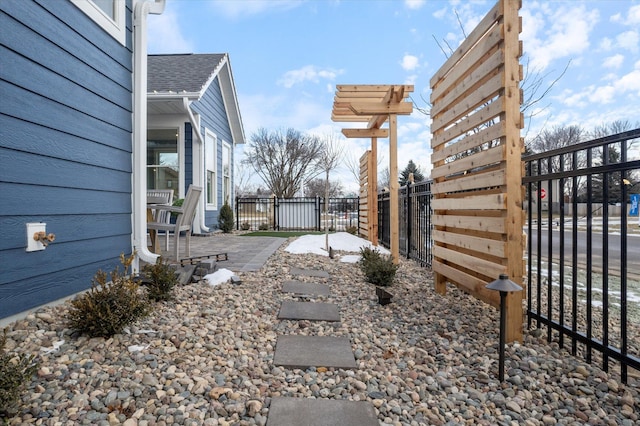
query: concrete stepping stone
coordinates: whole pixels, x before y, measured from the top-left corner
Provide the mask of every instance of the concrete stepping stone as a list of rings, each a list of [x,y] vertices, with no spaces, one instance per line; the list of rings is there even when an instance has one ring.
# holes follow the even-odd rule
[[[338,309],[338,305],[330,303],[314,302],[301,302],[286,300],[282,302],[278,317],[280,319],[308,320],[319,321],[340,321],[340,317]]]
[[[322,278],[328,278],[330,277],[329,273],[323,270],[302,269],[302,268],[293,267],[290,271],[291,275],[304,276]]]
[[[329,286],[325,284],[307,283],[293,280],[291,281],[286,281],[283,283],[282,290],[284,292],[292,293],[300,295],[321,296],[329,296]]]
[[[274,397],[271,402],[268,415],[267,426],[333,426],[338,425],[361,426],[379,426],[373,403],[366,401],[356,401],[325,399],[313,399],[286,397]]]
[[[320,336],[278,335],[274,357],[274,364],[288,368],[296,368],[305,369],[309,367],[331,367],[348,369],[357,367],[355,359],[349,339],[344,337]]]

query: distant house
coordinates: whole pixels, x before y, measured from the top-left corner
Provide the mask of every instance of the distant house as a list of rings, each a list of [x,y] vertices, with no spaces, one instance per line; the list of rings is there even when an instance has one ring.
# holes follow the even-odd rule
[[[146,247],[146,30],[148,14],[161,14],[164,9],[164,0],[0,0],[0,205],[0,320],[89,288],[97,269],[110,270],[119,264],[119,253],[131,253],[134,249],[144,258],[155,259]],[[36,245],[33,251],[33,225],[55,235],[55,241],[44,248]]]
[[[219,210],[226,201],[233,205],[233,179],[234,145],[245,143],[243,127],[228,54],[166,54],[168,55],[148,55],[148,136],[147,159],[147,185],[149,189],[173,189],[178,197],[183,197],[190,183],[204,188],[194,223],[194,233],[202,233],[217,228]]]

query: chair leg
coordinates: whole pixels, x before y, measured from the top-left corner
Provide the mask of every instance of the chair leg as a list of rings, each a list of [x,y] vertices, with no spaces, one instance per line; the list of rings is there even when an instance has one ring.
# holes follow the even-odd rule
[[[186,233],[186,249],[187,257],[190,257],[190,244],[191,234],[191,230],[187,230]]]
[[[167,231],[165,231],[165,237],[166,251],[169,251],[169,241],[170,233],[167,229]]]
[[[175,243],[175,257],[177,262],[181,261],[180,260],[179,255],[179,239],[180,233],[181,232],[177,231],[175,233],[174,231],[175,239],[174,237]]]

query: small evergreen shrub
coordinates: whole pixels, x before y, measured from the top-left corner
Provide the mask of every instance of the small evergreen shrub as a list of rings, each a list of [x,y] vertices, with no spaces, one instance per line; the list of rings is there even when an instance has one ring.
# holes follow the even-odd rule
[[[251,226],[250,223],[245,221],[241,225],[241,229],[245,231],[250,230]]]
[[[229,233],[233,231],[234,225],[234,216],[233,211],[230,205],[226,201],[220,211],[218,218],[218,222],[219,228],[225,233]]]
[[[358,231],[358,227],[356,226],[349,226],[347,227],[346,228],[346,232],[347,232],[353,235],[357,235]]]
[[[259,225],[258,230],[265,231],[269,229],[269,227],[268,223],[264,222]]]
[[[71,301],[71,306],[67,315],[67,320],[70,327],[92,337],[110,337],[121,332],[127,326],[150,313],[151,308],[147,297],[139,292],[139,287],[132,277],[127,275],[129,267],[134,258],[134,253],[128,259],[121,253],[120,258],[125,270],[121,274],[117,266],[109,275],[103,271],[98,271],[92,281],[92,286],[90,290]]]
[[[170,264],[166,263],[162,257],[159,257],[155,265],[144,265],[143,272],[148,281],[146,282],[147,292],[149,299],[156,301],[171,300],[173,297],[173,288],[178,284],[178,278],[173,267]]]
[[[393,282],[398,266],[394,264],[391,256],[381,254],[379,250],[366,247],[362,247],[360,251],[361,257],[359,265],[368,282],[380,286],[390,286]]]
[[[5,347],[7,336],[7,329],[5,328],[0,338],[0,420],[4,417],[11,416],[16,413],[20,400],[21,393],[37,370],[38,366],[34,360],[35,356],[22,354],[18,355],[11,355],[5,352]]]
[[[176,199],[172,204],[172,206],[177,207],[182,207],[182,206],[184,202],[184,198],[178,198],[180,199]],[[171,217],[174,221],[174,223],[176,218],[177,220],[178,213],[176,212],[171,212]]]

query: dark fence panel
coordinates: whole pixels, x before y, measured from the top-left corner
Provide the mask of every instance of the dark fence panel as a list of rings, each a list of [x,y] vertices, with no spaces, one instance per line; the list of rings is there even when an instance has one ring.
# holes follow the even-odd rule
[[[432,258],[432,246],[431,201],[432,197],[431,190],[431,179],[414,184],[401,187],[399,191],[399,218],[400,222],[399,235],[400,242],[399,249],[401,254],[417,261],[423,266],[431,267]],[[390,199],[389,192],[380,192],[378,196],[378,240],[384,247],[390,247]]]
[[[344,231],[351,227],[358,227],[359,201],[358,197],[348,198],[329,198],[326,218],[324,214],[325,202],[324,198],[310,197],[282,198],[272,197],[268,198],[236,198],[236,228],[250,230],[317,231],[323,230],[326,222],[331,230]]]
[[[594,351],[601,353],[602,367],[606,372],[612,360],[620,364],[622,380],[626,383],[629,367],[640,371],[640,251],[637,245],[638,238],[628,238],[630,192],[634,187],[640,189],[632,180],[640,178],[640,160],[628,161],[628,152],[631,146],[640,144],[640,129],[618,134],[538,154],[523,157],[526,173],[523,180],[527,193],[525,208],[527,212],[527,260],[528,326],[546,327],[548,341],[557,338],[560,347],[564,347],[566,338],[570,341],[571,351],[575,356],[580,351],[587,362],[591,362]],[[579,208],[586,204],[586,212],[579,215]]]

